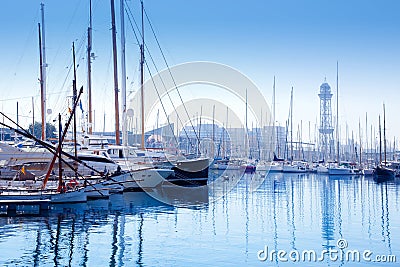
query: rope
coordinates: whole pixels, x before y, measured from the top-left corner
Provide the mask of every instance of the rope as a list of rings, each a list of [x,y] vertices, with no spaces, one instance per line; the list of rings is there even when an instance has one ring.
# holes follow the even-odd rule
[[[149,73],[152,79],[153,84],[157,92],[157,94],[162,106],[169,125],[170,125],[174,138],[177,144],[179,143],[175,134],[173,130],[164,106],[162,102],[161,97],[158,91],[150,71],[147,61],[145,60],[146,65]],[[129,21],[137,41],[139,44],[139,39],[133,26],[132,22],[133,20],[137,30],[140,32],[139,28],[130,9],[128,5],[126,9]],[[192,128],[196,136],[197,141],[199,141],[199,138],[197,134],[193,125],[182,98],[178,89],[175,81],[170,70],[169,71],[178,94],[188,117]],[[175,111],[177,110],[164,82],[164,81],[160,75],[160,79],[173,108]],[[145,44],[146,50],[156,71],[159,73],[160,72],[155,63],[154,59],[148,49],[147,44]],[[191,146],[194,147],[185,128],[183,126],[183,131],[188,139]],[[177,112],[177,117],[179,122],[183,125],[182,119]],[[157,39],[156,39],[162,54],[163,54],[161,48]],[[165,56],[163,55],[165,63],[166,61]],[[154,29],[153,34],[155,37]],[[168,63],[167,65],[168,69],[169,69]],[[131,18],[132,15],[132,20]]]
[[[159,49],[163,58],[164,62],[166,65],[169,73],[174,84],[174,86],[179,96],[183,106],[186,114],[189,120],[191,126],[195,134],[197,141],[200,142],[199,137],[193,125],[188,112],[184,103],[181,95],[176,84],[175,80],[173,76],[170,68],[163,51],[161,47],[152,25],[145,9],[144,8],[144,12],[146,16],[147,20],[152,31],[154,37],[157,43]]]

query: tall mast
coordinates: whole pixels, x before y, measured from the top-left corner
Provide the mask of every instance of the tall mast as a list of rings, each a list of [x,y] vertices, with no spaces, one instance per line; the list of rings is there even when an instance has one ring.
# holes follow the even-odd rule
[[[35,120],[34,103],[34,97],[32,97],[32,129],[31,133],[34,137],[35,136],[35,132],[34,128]]]
[[[370,139],[371,142],[370,143],[371,147],[370,145],[371,151],[370,149],[371,153],[371,160],[372,158],[372,154],[373,148],[372,150],[373,146],[375,148],[374,151],[374,156],[373,158],[376,163],[376,147],[374,143],[373,145],[373,136],[375,136],[375,129],[374,131],[374,135],[373,132],[373,127],[371,123],[370,136],[371,134]]]
[[[215,141],[215,105],[213,105],[213,114],[212,112],[213,116],[212,119],[213,123],[212,134],[212,141],[213,145]],[[214,154],[214,149],[213,151],[213,156]],[[214,144],[212,147],[213,148],[214,148]]]
[[[42,140],[46,140],[46,69],[47,65],[46,61],[45,44],[45,31],[44,10],[44,5],[45,4],[41,3],[41,26],[42,32],[41,43],[42,41],[41,49],[42,53],[41,68],[41,77],[42,103]]]
[[[17,129],[19,129],[19,125],[18,127],[19,123],[19,104],[17,100],[16,105],[16,113],[17,111],[16,115]],[[14,135],[17,136],[17,134]]]
[[[340,163],[340,159],[339,144],[339,106],[338,102],[339,98],[339,87],[338,70],[338,60],[337,62],[337,76],[336,83],[337,91],[336,89],[337,98],[336,105],[337,103],[336,113],[337,111],[336,118],[336,132],[337,150],[337,160],[338,164]]]
[[[91,82],[91,61],[92,41],[92,1],[90,0],[89,3],[89,17],[88,38],[87,57],[88,79],[88,129],[88,134],[92,134],[93,129],[92,110],[92,105]]]
[[[248,148],[250,140],[249,141],[248,130],[248,107],[247,100],[248,102],[247,94],[247,90],[246,88],[245,101],[245,108],[246,106],[245,115],[245,124],[246,130],[245,128],[245,133],[247,137],[245,140],[246,155],[249,159],[249,148]]]
[[[45,108],[45,92],[44,88],[43,71],[43,65],[42,46],[41,27],[40,23],[38,23],[39,52],[40,58],[40,75],[41,101],[41,123],[42,127],[41,138],[44,142],[46,139],[46,128],[45,123],[46,119],[45,114],[46,113]]]
[[[273,91],[273,135],[272,133],[273,138],[273,142],[275,142],[275,134],[276,130],[275,123],[276,118],[275,117],[276,115],[275,110],[276,112],[275,107],[275,77],[274,75]],[[276,146],[274,144],[273,151],[275,153]]]
[[[299,140],[299,151],[300,159],[303,160],[304,160],[304,155],[303,146],[302,137],[303,133],[302,120],[300,122]]]
[[[227,145],[227,140],[228,136],[226,136],[228,127],[228,119],[229,109],[227,105],[226,110],[226,126],[224,130],[224,137],[225,135],[224,141],[225,143],[223,144],[224,148],[225,158],[227,157],[227,150],[228,152]]]
[[[259,139],[257,138],[262,138],[263,136],[263,111],[261,106],[260,117],[260,128],[259,126],[260,131],[260,135],[256,134],[257,141]],[[261,150],[261,148],[259,144],[259,141],[257,142],[259,158],[261,161],[261,156],[264,156]],[[256,124],[256,129],[258,128]],[[274,140],[272,136],[272,141]]]
[[[293,113],[293,88],[292,86],[291,92],[290,109],[290,126],[291,138],[290,136],[291,140],[290,139],[291,147],[291,158],[290,160],[292,163],[293,159],[293,120],[292,122],[293,116],[292,117]]]
[[[379,116],[379,152],[380,159],[379,161],[381,165],[382,163],[382,145],[381,130],[381,123],[380,114]]]
[[[116,144],[118,145],[120,144],[120,140],[119,119],[119,111],[118,90],[118,81],[117,60],[117,51],[116,36],[115,15],[114,0],[111,0],[111,6],[112,28],[112,33],[113,51],[113,55],[114,77],[114,87],[115,109],[115,128]]]
[[[384,163],[386,166],[386,135],[385,131],[386,133],[385,118],[385,104],[383,104],[383,127],[384,143]]]
[[[74,41],[73,43],[73,73],[74,77],[73,82],[73,102],[75,106],[75,104],[77,99],[77,95],[76,78],[77,80],[76,73],[76,65],[75,54],[75,50]],[[76,112],[74,108],[73,113],[73,129],[74,147],[74,155],[76,159],[77,157],[77,148],[76,127]]]
[[[198,130],[199,134],[198,143],[197,148],[198,146],[197,152],[197,156],[201,155],[200,150],[200,146],[201,134],[201,130],[202,120],[201,122],[202,116],[202,105],[200,108],[200,114],[199,121]]]
[[[145,146],[144,142],[145,138],[144,119],[144,15],[143,17],[144,12],[143,1],[141,1],[141,7],[142,37],[142,42],[140,47],[141,57],[140,62],[141,82],[141,149],[145,149]]]
[[[58,131],[58,148],[59,146],[58,153],[58,174],[58,181],[60,187],[62,183],[62,155],[62,139],[63,141],[62,132],[62,128],[61,115],[59,112],[58,117],[59,126]]]
[[[248,98],[247,94],[247,90],[246,88],[245,101],[245,108],[246,106],[245,115],[245,120],[246,132],[248,129],[248,102],[247,104]]]
[[[361,123],[359,118],[359,164],[361,168],[362,160],[362,146],[361,131]]]
[[[126,103],[126,76],[125,55],[125,36],[124,15],[124,0],[120,0],[120,9],[121,31],[121,74],[122,78],[121,76],[122,108],[122,143],[125,147],[126,146],[128,142],[127,129],[127,123],[126,110],[127,112]]]
[[[366,136],[366,154],[365,152],[366,158],[367,166],[369,166],[368,161],[368,152],[369,148],[368,137],[368,126],[367,115],[367,111],[366,114],[365,126]]]

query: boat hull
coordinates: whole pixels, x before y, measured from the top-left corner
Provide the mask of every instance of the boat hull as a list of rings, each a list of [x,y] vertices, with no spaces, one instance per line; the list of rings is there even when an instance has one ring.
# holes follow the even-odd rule
[[[359,173],[352,169],[346,168],[328,168],[328,174],[331,175],[355,175],[359,174]]]
[[[329,173],[329,169],[325,166],[319,166],[316,168],[316,172],[320,174],[327,174]]]
[[[260,164],[256,166],[257,171],[261,171],[276,172],[282,172],[283,170],[283,166],[281,164],[273,163],[275,162],[268,164]]]
[[[283,172],[286,173],[305,173],[307,170],[306,169],[296,165],[284,165],[283,168]]]
[[[364,176],[370,176],[374,175],[374,169],[363,169],[362,172]]]
[[[105,185],[113,187],[114,190],[128,191],[131,190],[138,190],[156,187],[162,183],[163,177],[159,173],[157,169],[139,169],[141,170],[130,171],[123,173],[110,177],[109,181],[104,183]]]
[[[375,175],[379,177],[386,177],[390,179],[395,177],[395,171],[391,169],[384,166],[377,166],[375,169]]]
[[[65,203],[79,203],[86,202],[87,200],[87,196],[83,189],[79,189],[79,190],[63,193],[59,193],[51,195],[50,200],[52,204]]]
[[[167,178],[167,181],[173,184],[181,186],[201,186],[206,185],[208,180],[209,164],[209,158],[202,158],[200,159],[188,160],[182,161],[178,161],[176,166],[173,167],[174,175]]]

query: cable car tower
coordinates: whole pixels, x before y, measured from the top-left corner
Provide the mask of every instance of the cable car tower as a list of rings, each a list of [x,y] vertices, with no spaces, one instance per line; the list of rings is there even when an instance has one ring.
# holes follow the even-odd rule
[[[334,151],[334,144],[333,133],[334,129],[332,123],[332,116],[331,101],[332,97],[331,88],[325,78],[325,82],[320,86],[320,92],[318,95],[320,99],[320,119],[319,136],[319,140],[320,156],[323,156],[320,159],[324,160],[333,159],[335,154]]]

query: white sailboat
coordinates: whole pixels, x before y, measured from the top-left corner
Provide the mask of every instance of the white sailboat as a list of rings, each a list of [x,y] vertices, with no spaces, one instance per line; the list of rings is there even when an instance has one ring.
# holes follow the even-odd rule
[[[283,170],[283,161],[282,161],[276,156],[275,151],[276,146],[274,146],[273,151],[273,153],[274,157],[272,161],[262,161],[258,162],[256,167],[257,171],[278,172],[282,172]],[[275,77],[274,75],[273,92],[273,126],[272,143],[275,142],[275,136],[278,137],[277,133],[276,132],[277,130],[275,124],[276,117],[275,108]]]
[[[366,152],[367,150],[366,157],[366,164],[363,169],[362,172],[363,175],[366,176],[370,176],[374,174],[374,168],[371,167],[370,162],[368,158],[368,150],[370,150],[368,143],[368,117],[366,112],[366,125],[365,123],[366,129]],[[372,140],[372,127],[371,129],[371,138]],[[371,140],[371,145],[372,145],[372,141]]]
[[[349,162],[340,162],[339,151],[339,132],[338,134],[339,128],[339,120],[338,116],[339,112],[338,113],[339,108],[338,101],[339,97],[338,96],[339,89],[338,78],[338,61],[337,64],[337,108],[336,129],[337,149],[337,162],[329,165],[328,170],[328,174],[331,175],[353,175],[358,174],[360,173],[359,169],[356,169],[354,164],[352,164]]]
[[[283,163],[282,171],[285,173],[305,173],[307,170],[307,165],[305,162],[299,161],[294,161],[293,158],[293,121],[292,123],[293,115],[293,86],[291,90],[290,112],[290,147],[291,153],[290,160]]]

